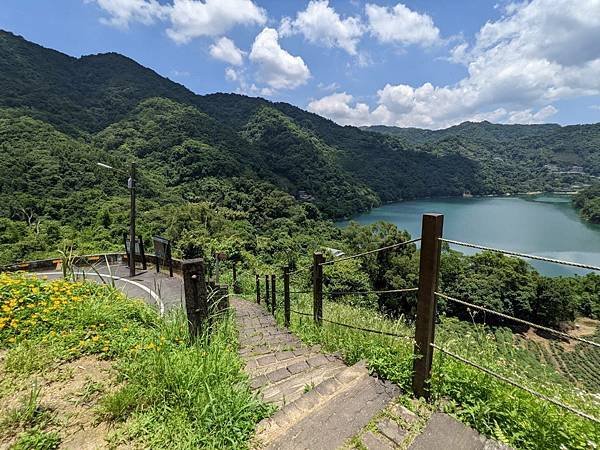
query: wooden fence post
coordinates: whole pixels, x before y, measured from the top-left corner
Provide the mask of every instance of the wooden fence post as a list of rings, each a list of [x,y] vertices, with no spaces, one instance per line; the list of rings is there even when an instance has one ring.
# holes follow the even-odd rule
[[[322,264],[325,260],[324,255],[318,251],[313,254],[313,317],[316,324],[320,326],[322,324],[323,306],[323,268]]]
[[[260,276],[257,274],[255,274],[256,282],[256,298],[257,304],[260,304],[260,298],[261,300],[260,293]]]
[[[267,306],[267,311],[270,303],[270,290],[269,275],[265,275],[265,287],[266,291],[265,298],[265,302]]]
[[[273,315],[275,315],[276,305],[276,275],[272,273],[271,278],[271,296],[272,294],[271,303],[271,310]]]
[[[290,279],[290,274],[289,276],[290,269],[289,265],[288,266],[283,267],[283,271],[284,296],[284,326],[289,329],[290,323],[290,285],[289,287]]]
[[[415,397],[429,399],[429,382],[434,348],[430,346],[434,341],[436,305],[436,298],[435,291],[437,290],[442,244],[440,240],[443,232],[443,214],[424,214],[422,221],[418,298],[414,353],[415,357],[413,365],[413,377],[412,386]]]
[[[202,331],[203,323],[207,321],[209,317],[208,309],[207,290],[205,280],[205,268],[203,259],[199,258],[198,259],[186,260],[182,262],[182,270],[184,283],[185,303],[188,322],[190,335],[192,338],[196,338]]]

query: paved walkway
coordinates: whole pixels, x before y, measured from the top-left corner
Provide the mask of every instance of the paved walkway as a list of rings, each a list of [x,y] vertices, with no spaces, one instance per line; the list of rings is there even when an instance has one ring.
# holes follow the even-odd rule
[[[77,268],[75,273],[79,279],[83,278],[101,283],[111,284],[111,279],[117,288],[129,297],[142,299],[151,305],[156,306],[159,311],[163,313],[182,304],[183,294],[183,281],[179,276],[169,277],[169,273],[161,272],[157,274],[154,266],[149,265],[147,270],[138,269],[135,277],[129,277],[129,268],[122,264],[111,264],[110,269],[105,265],[98,265],[94,271],[90,266]],[[62,278],[62,271],[49,271],[47,272],[31,272],[38,276],[46,276],[50,279]]]

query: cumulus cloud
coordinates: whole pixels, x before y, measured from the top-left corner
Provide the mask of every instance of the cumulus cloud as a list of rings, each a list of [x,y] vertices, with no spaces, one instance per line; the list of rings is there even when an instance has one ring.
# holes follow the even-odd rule
[[[227,67],[225,71],[225,76],[228,81],[237,81],[239,78],[239,76],[235,69],[231,67]]]
[[[348,17],[343,20],[333,7],[330,6],[328,0],[311,0],[305,10],[298,12],[294,20],[288,17],[284,18],[281,23],[279,31],[282,36],[288,36],[294,34],[302,34],[310,43],[322,45],[329,48],[338,47],[353,55],[357,53],[356,47],[360,39],[364,32],[364,27],[359,17]]]
[[[325,109],[326,101],[321,103],[311,102],[314,111],[348,124],[348,117],[352,117],[355,124],[380,123],[392,125],[437,128],[453,125],[465,120],[493,120],[511,123],[533,123],[547,120],[558,111],[551,103],[559,100],[584,96],[600,95],[600,46],[596,43],[600,32],[600,3],[596,0],[534,0],[528,3],[513,4],[500,20],[486,23],[479,32],[472,47],[462,42],[451,53],[451,59],[465,65],[468,75],[454,85],[438,86],[427,83],[417,87],[404,84],[387,84],[377,92],[377,104],[366,113],[363,106],[352,103],[351,99],[345,102],[351,113],[339,106],[334,110]]]
[[[158,19],[162,19],[169,15],[169,7],[161,5],[158,1],[154,0],[86,0],[86,3],[95,3],[108,14],[108,17],[104,17],[100,19],[101,23],[119,28],[127,28],[132,22],[139,22],[148,25],[152,24]]]
[[[230,39],[226,37],[220,37],[210,48],[210,55],[214,58],[228,63],[235,66],[239,66],[243,64],[243,60],[245,52],[236,47],[235,43]]]
[[[257,5],[251,0],[175,0],[171,3],[162,4],[155,0],[84,0],[88,2],[95,2],[108,14],[108,18],[101,18],[102,23],[123,28],[134,22],[139,22],[147,25],[159,20],[169,21],[170,25],[166,32],[171,39],[178,43],[186,43],[195,38],[203,36],[215,37],[222,35],[236,25],[262,25],[266,22],[267,16],[265,10]]]
[[[256,37],[250,53],[249,58],[258,67],[258,77],[261,82],[266,84],[272,89],[293,89],[307,82],[310,77],[310,71],[301,57],[292,55],[282,48],[279,43],[279,36],[277,30],[270,28],[264,28]]]
[[[392,7],[381,6],[369,3],[365,6],[365,10],[368,20],[370,34],[381,42],[386,43],[397,43],[405,45],[409,45],[413,44],[425,46],[430,46],[440,42],[440,30],[435,26],[431,17],[426,14],[421,14],[410,9],[403,4],[399,3]]]
[[[249,0],[175,0],[170,11],[171,26],[167,30],[167,35],[176,42],[185,43],[196,37],[205,36],[216,36],[221,35],[237,25],[247,25],[256,24],[261,25],[266,22],[266,12]]]

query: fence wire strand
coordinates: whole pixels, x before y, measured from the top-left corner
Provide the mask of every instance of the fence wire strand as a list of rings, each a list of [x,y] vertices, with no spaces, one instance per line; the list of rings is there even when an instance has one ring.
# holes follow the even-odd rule
[[[489,251],[502,254],[546,262],[569,266],[596,271],[600,271],[600,267],[596,266],[573,262],[566,261],[550,258],[540,256],[532,255],[506,250],[493,248],[475,244],[452,240],[448,239],[440,238],[440,241],[460,246]]]
[[[293,271],[289,272],[289,276],[291,276],[309,269],[312,269],[313,265],[311,264],[312,265],[303,266]]]
[[[398,243],[376,249],[369,251],[363,252],[358,254],[346,256],[323,262],[319,265],[325,266],[323,265],[331,265],[341,261],[352,259],[379,252],[386,250],[408,245],[412,243],[420,242],[421,238],[414,239]]]
[[[375,294],[398,293],[407,293],[414,292],[418,291],[418,288],[405,288],[407,289],[384,290],[380,290],[358,291],[334,291],[326,294],[330,296],[353,295],[364,295],[373,293]]]
[[[360,327],[355,326],[333,321],[323,318],[321,320],[328,323],[348,328],[371,333],[378,334],[410,340],[412,343],[415,340],[411,336],[403,335],[396,333],[388,332],[380,330],[376,330]]]
[[[597,418],[554,399],[516,382],[476,363],[444,349],[434,343],[430,343],[431,346],[441,352],[463,363],[481,371],[502,381],[515,387],[525,391],[545,401],[553,404],[590,421],[600,424],[600,419]]]
[[[499,312],[488,308],[470,303],[435,291],[435,295],[450,301],[469,307],[476,309],[507,319],[530,326],[537,329],[549,332],[562,337],[579,341],[586,344],[591,345],[600,349],[600,343],[581,338],[547,327],[540,325]]]

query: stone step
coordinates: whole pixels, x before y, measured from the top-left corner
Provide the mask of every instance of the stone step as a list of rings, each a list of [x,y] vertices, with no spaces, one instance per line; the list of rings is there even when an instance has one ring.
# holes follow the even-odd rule
[[[425,428],[422,432],[413,442],[408,450],[427,450],[437,448],[442,448],[445,450],[510,450],[510,447],[487,438],[478,433],[447,414],[441,413],[434,413],[429,420]]]
[[[245,368],[247,373],[254,377],[278,370],[308,360],[308,364],[314,366],[316,361],[314,360],[319,360],[332,361],[336,359],[335,356],[329,355],[325,356],[308,348],[294,351],[277,352],[272,354],[253,357],[248,360]]]
[[[298,368],[302,370],[294,375],[283,379],[282,381],[271,383],[267,381],[263,383],[262,394],[263,401],[280,406],[290,403],[301,397],[308,390],[310,390],[322,382],[333,377],[347,367],[340,361],[332,361],[319,367],[309,367],[307,368],[303,365]],[[265,375],[257,377],[262,380],[267,379]]]
[[[285,450],[300,449],[323,450],[337,449],[349,439],[355,435],[369,422],[371,418],[381,410],[400,393],[399,388],[392,384],[370,376],[361,377],[347,389],[343,389],[336,395],[332,396],[322,403],[318,401],[318,391],[310,392],[294,404],[302,411],[303,401],[310,408],[317,404],[319,406],[303,416],[275,438],[269,441],[265,448],[273,450]],[[335,389],[334,385],[329,389]]]
[[[268,443],[285,434],[288,429],[303,418],[311,414],[332,398],[353,387],[356,383],[360,379],[368,376],[368,371],[363,363],[358,363],[351,367],[347,367],[342,370],[333,377],[322,382],[309,392],[306,393],[296,400],[287,404],[271,417],[262,421],[257,427],[256,440],[263,446]]]

